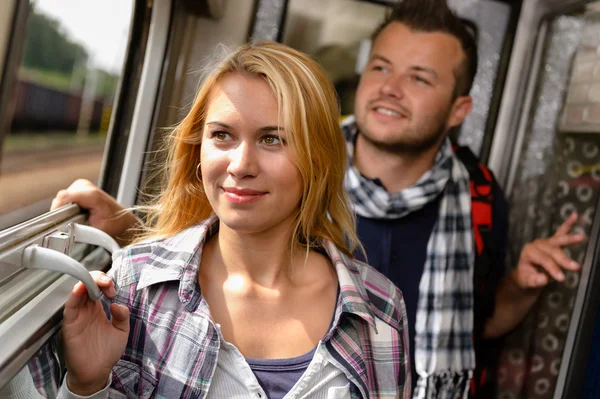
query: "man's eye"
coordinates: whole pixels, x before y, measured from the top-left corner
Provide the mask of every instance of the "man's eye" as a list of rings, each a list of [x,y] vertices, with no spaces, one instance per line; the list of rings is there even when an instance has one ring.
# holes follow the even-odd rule
[[[375,65],[371,67],[371,70],[376,71],[384,71],[388,70],[383,66],[379,65]]]
[[[414,80],[419,83],[425,84],[426,85],[430,85],[429,81],[419,76],[414,76]]]

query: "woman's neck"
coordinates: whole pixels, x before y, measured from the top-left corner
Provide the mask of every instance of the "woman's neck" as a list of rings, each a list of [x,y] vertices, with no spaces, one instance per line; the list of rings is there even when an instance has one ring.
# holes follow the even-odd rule
[[[292,224],[288,223],[259,233],[241,233],[231,229],[221,221],[220,223],[218,235],[206,244],[205,255],[210,257],[212,266],[219,266],[220,272],[231,278],[259,285],[268,288],[275,288],[284,284],[292,279],[293,270],[305,262],[306,253],[299,248],[292,255],[290,246],[292,231]]]

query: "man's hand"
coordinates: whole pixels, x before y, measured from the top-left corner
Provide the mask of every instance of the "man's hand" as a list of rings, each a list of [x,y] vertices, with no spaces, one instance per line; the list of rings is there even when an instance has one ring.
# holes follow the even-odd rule
[[[574,212],[557,230],[553,236],[545,239],[539,239],[527,244],[522,251],[516,268],[509,272],[500,284],[496,293],[496,303],[493,317],[486,321],[484,333],[484,338],[495,338],[503,335],[515,328],[525,317],[535,303],[543,287],[553,280],[560,282],[565,280],[564,270],[579,271],[580,265],[568,257],[562,247],[584,242],[585,236],[581,234],[570,234],[571,230],[579,216]]]
[[[578,219],[577,213],[573,213],[557,230],[553,236],[545,239],[539,239],[527,244],[522,250],[517,267],[508,274],[520,289],[530,290],[532,289],[537,291],[548,284],[552,279],[562,283],[566,279],[562,269],[574,271],[579,270],[580,265],[565,254],[563,247],[583,242],[585,240],[585,236],[581,234],[570,234],[571,229]]]
[[[116,239],[121,246],[128,244],[131,238],[125,235],[126,231],[140,222],[131,212],[125,212],[123,207],[117,203],[115,199],[89,181],[84,179],[78,179],[65,190],[60,190],[52,201],[51,210],[53,210],[70,203],[74,203],[89,211],[89,218],[88,222],[90,226],[100,229]]]

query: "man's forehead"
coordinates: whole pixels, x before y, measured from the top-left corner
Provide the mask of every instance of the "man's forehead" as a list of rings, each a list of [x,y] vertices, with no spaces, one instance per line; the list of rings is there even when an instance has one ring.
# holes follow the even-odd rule
[[[459,40],[451,34],[439,31],[427,32],[411,29],[407,26],[398,22],[392,22],[381,31],[374,41],[371,53],[371,57],[378,56],[385,58],[390,62],[417,63],[418,66],[428,67],[448,65],[448,60],[454,60],[452,67],[460,64],[465,55]]]

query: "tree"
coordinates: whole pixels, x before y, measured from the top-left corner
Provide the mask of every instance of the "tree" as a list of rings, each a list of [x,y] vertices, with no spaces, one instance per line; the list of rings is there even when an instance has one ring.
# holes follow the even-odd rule
[[[27,29],[27,34],[24,51],[23,66],[29,68],[62,73],[70,75],[78,64],[86,64],[89,54],[83,46],[71,40],[61,26],[58,20],[36,11],[34,5],[30,3],[30,11]]]

